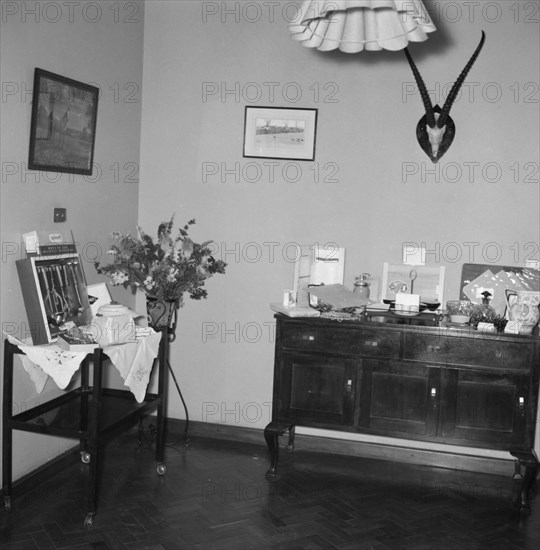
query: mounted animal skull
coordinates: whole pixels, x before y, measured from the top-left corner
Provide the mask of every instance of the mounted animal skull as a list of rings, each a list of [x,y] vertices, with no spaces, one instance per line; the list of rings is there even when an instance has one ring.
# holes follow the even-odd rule
[[[482,36],[479,44],[465,67],[451,89],[442,109],[438,105],[433,106],[424,82],[407,48],[404,50],[417,84],[426,113],[420,120],[416,129],[417,139],[421,147],[435,164],[448,150],[455,136],[455,124],[449,114],[452,106],[468,73],[476,60],[485,42],[485,34],[482,30]]]

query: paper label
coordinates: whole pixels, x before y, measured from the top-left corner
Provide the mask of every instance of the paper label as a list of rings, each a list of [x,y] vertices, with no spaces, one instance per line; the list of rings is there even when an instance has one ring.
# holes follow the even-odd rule
[[[50,233],[48,236],[50,244],[51,243],[57,244],[65,242],[64,241],[63,236],[61,233]]]
[[[25,248],[27,253],[38,253],[38,236],[36,230],[28,233],[23,234],[23,239],[25,244]]]
[[[395,309],[397,310],[414,312],[415,311],[419,311],[420,296],[416,294],[412,294],[398,293],[396,294]]]
[[[295,291],[291,290],[286,290],[284,291],[283,302],[283,306],[286,307],[295,307],[296,305],[297,298],[297,294]]]
[[[521,329],[522,323],[518,321],[508,321],[508,323],[506,324],[504,332],[508,334],[519,334]]]

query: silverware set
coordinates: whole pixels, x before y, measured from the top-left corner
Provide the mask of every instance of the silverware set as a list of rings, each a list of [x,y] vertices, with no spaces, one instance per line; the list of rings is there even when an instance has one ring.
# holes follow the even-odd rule
[[[45,307],[46,312],[49,323],[59,326],[65,323],[68,319],[78,317],[84,310],[79,291],[79,280],[78,273],[80,268],[77,261],[69,261],[65,263],[50,265],[36,265],[38,280]]]

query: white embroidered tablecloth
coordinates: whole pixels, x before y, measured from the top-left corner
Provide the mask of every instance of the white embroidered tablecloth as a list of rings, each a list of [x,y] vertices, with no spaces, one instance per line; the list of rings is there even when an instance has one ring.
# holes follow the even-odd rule
[[[79,369],[80,365],[87,353],[66,351],[54,344],[35,346],[8,335],[8,340],[19,348],[25,355],[21,356],[22,364],[35,386],[37,393],[41,393],[49,377],[51,377],[60,389],[65,389],[70,382],[73,376]],[[124,381],[124,385],[129,387],[139,404],[144,400],[151,373],[154,360],[158,355],[161,332],[152,331],[149,335],[137,338],[136,342],[110,346],[103,350],[116,368]]]

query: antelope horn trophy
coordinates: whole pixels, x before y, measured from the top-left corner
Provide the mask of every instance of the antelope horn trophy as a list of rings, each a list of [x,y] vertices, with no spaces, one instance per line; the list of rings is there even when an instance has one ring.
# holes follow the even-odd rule
[[[477,58],[485,42],[485,34],[482,30],[482,37],[474,53],[452,87],[442,109],[438,105],[433,106],[424,82],[407,48],[404,51],[416,81],[426,113],[419,121],[416,130],[417,139],[421,147],[435,164],[448,150],[455,136],[455,124],[449,114],[452,106],[469,72]]]

